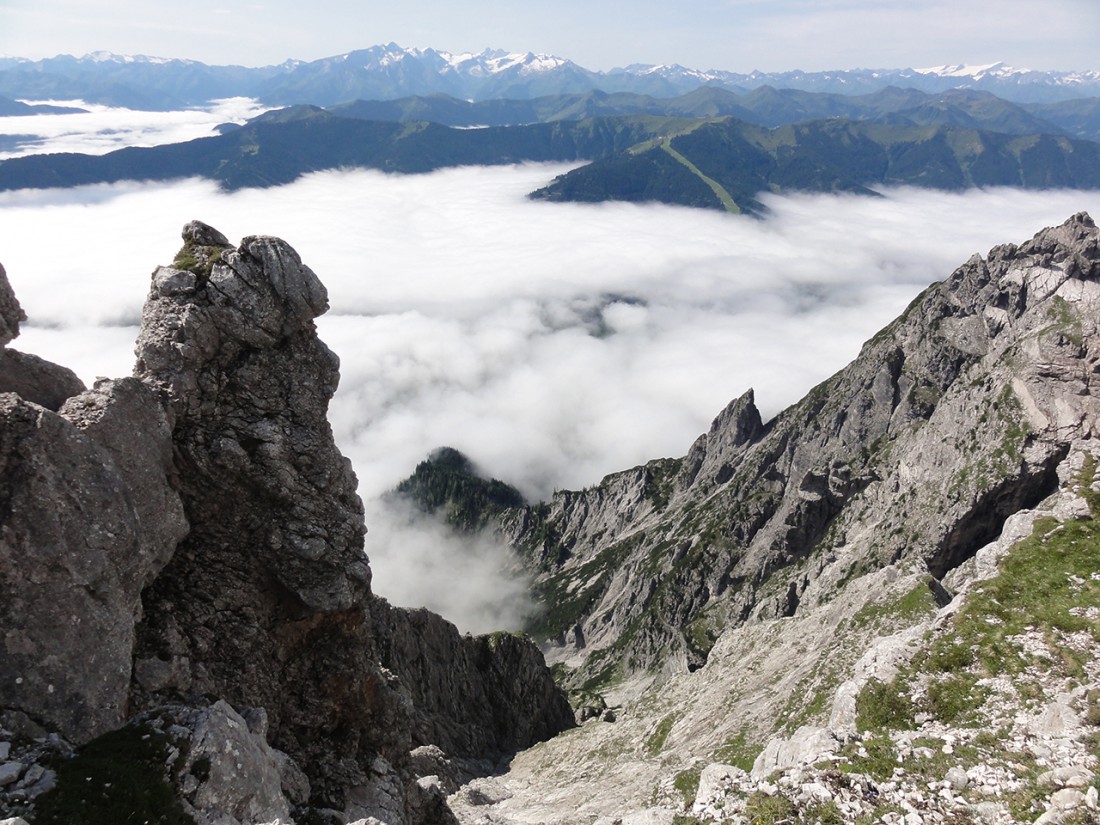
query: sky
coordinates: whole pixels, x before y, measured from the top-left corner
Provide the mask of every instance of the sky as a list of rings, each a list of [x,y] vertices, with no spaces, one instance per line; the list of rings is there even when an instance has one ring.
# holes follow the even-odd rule
[[[1025,192],[1003,189],[957,194],[915,190],[891,190],[881,198],[822,195],[764,196],[771,212],[765,220],[672,206],[621,204],[579,205],[528,201],[525,196],[568,168],[562,164],[459,168],[406,177],[365,170],[317,173],[280,188],[223,193],[206,180],[0,193],[0,259],[30,320],[12,346],[69,366],[85,379],[131,374],[137,326],[151,271],[174,258],[183,224],[202,219],[235,240],[250,234],[272,234],[286,239],[327,286],[332,309],[317,321],[321,337],[341,358],[341,383],[329,412],[338,444],[353,462],[364,498],[375,590],[401,606],[429,606],[471,632],[518,627],[531,607],[524,578],[513,569],[508,549],[488,539],[456,539],[437,523],[411,513],[385,495],[437,446],[463,450],[486,474],[516,485],[532,501],[594,484],[606,474],[655,458],[682,456],[728,402],[752,387],[765,418],[774,415],[856,356],[862,343],[901,311],[923,287],[999,242],[1019,242],[1083,209],[1100,216],[1100,192]],[[151,122],[142,113],[101,111],[88,121],[90,134],[40,117],[43,151],[60,147],[105,150],[105,141],[168,138],[185,127],[177,116]],[[193,112],[200,129],[211,114]]]
[[[1003,61],[1015,67],[1042,70],[1099,70],[1100,4],[1095,0],[887,0],[600,0],[556,0],[550,4],[511,0],[402,0],[314,0],[308,4],[297,0],[190,0],[185,4],[131,0],[0,0],[0,54],[38,58],[64,53],[79,55],[97,51],[195,59],[214,64],[271,65],[290,58],[311,60],[391,41],[407,47],[429,47],[452,52],[480,51],[488,48],[556,54],[598,71],[632,63],[679,64],[693,68],[752,71],[927,67],[962,63],[977,65]]]

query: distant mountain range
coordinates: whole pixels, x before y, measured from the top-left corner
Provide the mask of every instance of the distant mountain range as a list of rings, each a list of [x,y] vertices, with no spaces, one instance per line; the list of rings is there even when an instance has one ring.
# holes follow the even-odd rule
[[[1045,104],[1016,104],[982,91],[955,89],[935,94],[893,87],[862,95],[842,95],[763,86],[744,94],[713,86],[703,86],[679,97],[661,98],[624,92],[610,93],[599,91],[525,99],[463,100],[441,94],[385,100],[361,100],[329,107],[334,114],[362,119],[399,122],[424,120],[457,127],[518,125],[605,116],[650,115],[680,117],[732,117],[756,125],[772,127],[825,118],[842,118],[907,126],[948,125],[1013,134],[1055,134],[1100,141],[1100,97]],[[262,117],[283,119],[290,116],[283,110]]]
[[[532,196],[553,201],[654,201],[754,213],[764,211],[757,193],[792,191],[871,193],[872,187],[907,185],[952,191],[989,186],[1011,186],[1029,189],[1070,188],[1100,188],[1100,144],[1046,135],[1015,136],[948,125],[932,126],[892,125],[830,119],[768,129],[727,118],[713,121],[698,121],[679,134],[669,133],[631,151],[600,159],[561,176]]]
[[[534,195],[551,200],[594,201],[651,201],[755,213],[764,209],[756,196],[762,191],[846,191],[868,193],[874,185],[911,185],[945,189],[1001,185],[1031,188],[1100,188],[1100,143],[1044,134],[1010,135],[947,124],[874,123],[832,118],[772,129],[726,117],[615,116],[474,129],[453,128],[425,121],[393,122],[357,118],[303,105],[273,112],[219,136],[166,146],[124,149],[101,156],[70,154],[33,155],[0,162],[0,190],[55,187],[128,180],[166,180],[190,176],[209,177],[228,189],[285,184],[308,172],[355,167],[398,172],[424,172],[448,166],[501,164],[525,161],[594,161],[560,178]]]
[[[1014,69],[1000,63],[981,66],[945,66],[922,69],[860,69],[820,72],[742,73],[714,70],[703,71],[676,65],[635,64],[605,72],[589,70],[565,58],[541,54],[487,50],[477,54],[456,54],[433,49],[404,48],[391,43],[312,61],[291,61],[269,67],[211,66],[195,61],[97,53],[78,58],[66,55],[35,61],[18,58],[0,58],[0,95],[25,100],[73,100],[143,109],[168,110],[233,96],[255,97],[273,106],[300,103],[329,105],[361,99],[388,99],[442,93],[461,99],[529,98],[599,90],[610,93],[626,92],[657,97],[675,97],[705,85],[743,92],[765,86],[846,95],[868,94],[891,86],[936,92],[959,88],[990,92],[1004,99],[1022,103],[1048,103],[1100,95],[1100,72],[1044,72]]]

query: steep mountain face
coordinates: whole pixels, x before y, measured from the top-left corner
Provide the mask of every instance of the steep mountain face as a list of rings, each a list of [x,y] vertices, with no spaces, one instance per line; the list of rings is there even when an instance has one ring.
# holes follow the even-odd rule
[[[925,291],[848,366],[770,422],[760,420],[751,390],[729,405],[683,459],[665,459],[607,477],[593,489],[559,493],[547,504],[505,512],[500,525],[539,572],[552,657],[594,709],[611,700],[613,724],[594,721],[518,756],[505,776],[472,782],[449,800],[461,823],[564,823],[923,822],[1091,822],[1096,820],[1100,732],[1100,670],[1095,619],[1100,613],[1097,377],[1100,360],[1100,229],[1080,213],[1023,244],[998,246]]]
[[[487,50],[478,54],[454,54],[433,49],[402,48],[394,42],[294,66],[288,73],[273,77],[262,87],[261,98],[275,105],[308,102],[323,105],[358,99],[390,99],[409,95],[442,93],[461,98],[537,97],[542,94],[588,91],[598,86],[598,74],[585,70],[571,61],[550,55]]]
[[[751,390],[731,404],[682,459],[660,461],[607,477],[593,489],[557,493],[549,503],[513,511],[502,520],[505,533],[538,571],[547,609],[539,631],[558,645],[553,657],[579,667],[573,684],[599,685],[633,674],[700,667],[721,631],[742,622],[794,615],[830,600],[851,578],[892,563],[916,559],[939,581],[998,533],[1007,516],[1046,497],[1056,485],[1055,470],[1073,440],[1094,436],[1096,365],[1094,308],[1100,299],[1100,249],[1096,225],[1083,213],[1021,245],[997,246],[986,259],[976,257],[914,301],[905,314],[870,341],[853,363],[768,423],[762,423]]]
[[[85,390],[57,368],[27,383],[23,361],[0,359],[0,560],[0,636],[0,748],[19,757],[5,764],[1,788],[18,780],[15,791],[0,791],[0,814],[39,797],[43,822],[64,822],[71,804],[91,821],[114,821],[132,786],[99,770],[103,750],[119,749],[108,762],[144,768],[154,786],[172,776],[163,808],[142,815],[168,818],[172,799],[199,822],[242,823],[301,817],[379,818],[393,825],[448,822],[440,784],[417,781],[435,766],[417,762],[412,751],[425,746],[467,774],[490,771],[499,759],[572,725],[572,712],[535,647],[526,638],[472,638],[433,613],[394,609],[371,594],[362,511],[350,465],[334,445],[325,412],[338,380],[338,358],[317,338],[313,318],[327,309],[326,289],[292,249],[278,238],[248,237],[237,248],[207,225],[193,222],[173,265],[155,270],[138,340],[135,376]],[[0,277],[0,341],[14,338],[23,315],[6,281]],[[55,414],[35,400],[71,393]],[[58,736],[82,748],[71,772],[64,767],[71,753]]]

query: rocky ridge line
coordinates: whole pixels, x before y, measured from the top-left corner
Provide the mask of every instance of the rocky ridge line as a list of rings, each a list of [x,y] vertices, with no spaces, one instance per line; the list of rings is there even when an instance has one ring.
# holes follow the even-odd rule
[[[868,342],[856,360],[767,424],[761,422],[751,391],[732,403],[681,460],[664,460],[609,476],[589,491],[557,493],[550,503],[506,514],[501,529],[536,569],[550,609],[542,631],[561,645],[550,656],[580,668],[573,682],[597,684],[640,673],[700,667],[721,630],[744,621],[787,616],[828,600],[854,575],[904,559],[918,559],[938,580],[996,535],[1006,517],[1050,494],[1069,441],[1092,434],[1094,376],[1088,312],[1097,300],[1100,259],[1096,226],[1082,213],[1020,246],[1008,244],[967,262],[942,283],[930,287],[894,322]]]
[[[866,344],[857,360],[771,422],[760,422],[750,392],[733,402],[683,460],[662,461],[610,476],[594,490],[558,494],[548,506],[515,511],[504,524],[539,541],[520,545],[543,570],[545,586],[580,598],[576,625],[563,624],[561,655],[580,666],[573,677],[619,701],[613,725],[595,721],[517,756],[504,776],[476,780],[450,798],[460,822],[508,825],[675,825],[772,821],[871,822],[1089,823],[1100,820],[1096,794],[1100,761],[1100,664],[1095,627],[1100,613],[1100,574],[1096,574],[1100,342],[1100,230],[1080,213],[1023,244],[998,246],[925,291],[902,316]],[[696,531],[669,542],[679,523]],[[691,663],[692,643],[707,648]]]

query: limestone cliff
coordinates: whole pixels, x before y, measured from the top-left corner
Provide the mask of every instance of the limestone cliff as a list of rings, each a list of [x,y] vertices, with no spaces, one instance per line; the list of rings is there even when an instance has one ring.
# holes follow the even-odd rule
[[[540,574],[550,655],[575,667],[570,677],[586,702],[600,689],[612,703],[613,725],[595,721],[517,756],[504,776],[474,781],[450,798],[460,823],[638,825],[642,823],[867,822],[1092,823],[1100,819],[1100,494],[1097,386],[1100,360],[1100,230],[1082,213],[1023,244],[998,246],[925,291],[845,368],[770,422],[760,420],[751,391],[732,402],[683,459],[657,461],[606,478],[591,490],[558,493],[549,503],[506,512],[500,527]]]
[[[301,816],[377,820],[390,824],[449,822],[439,785],[419,780],[413,749],[430,745],[476,771],[572,724],[571,711],[533,644],[523,638],[467,638],[439,617],[391,608],[371,593],[362,509],[350,463],[337,451],[325,414],[338,380],[338,359],[317,337],[313,319],[328,308],[325,288],[289,245],[277,238],[249,237],[235,248],[216,230],[193,221],[173,265],[155,270],[137,344],[135,376],[81,391],[59,367],[26,370],[26,360],[0,360],[0,491],[0,749],[21,755],[1,768],[0,810],[41,796],[42,816],[63,819],[74,780],[37,763],[48,752],[69,755],[57,735],[94,753],[132,741],[122,755],[148,752],[165,761],[185,816],[221,825]],[[10,342],[24,316],[4,277],[0,277],[0,340]],[[106,804],[123,792],[117,780],[103,780],[95,798]],[[131,718],[141,734],[129,739],[118,729]],[[167,746],[148,750],[149,738],[166,737]],[[6,373],[39,379],[4,381]]]
[[[760,421],[751,390],[730,405],[682,459],[659,461],[608,477],[589,491],[557,493],[548,504],[513,511],[503,519],[503,530],[539,571],[541,589],[548,606],[540,631],[561,646],[552,655],[581,667],[573,681],[602,685],[634,672],[699,668],[722,630],[742,622],[793,615],[829,600],[851,578],[900,560],[918,559],[937,581],[998,534],[1006,517],[1041,500],[1054,489],[1056,468],[1074,439],[1092,437],[1096,419],[1096,311],[1100,303],[1100,249],[1093,220],[1081,214],[1019,246],[1009,243],[971,260],[917,298],[902,316],[868,342],[856,360],[767,424]]]

